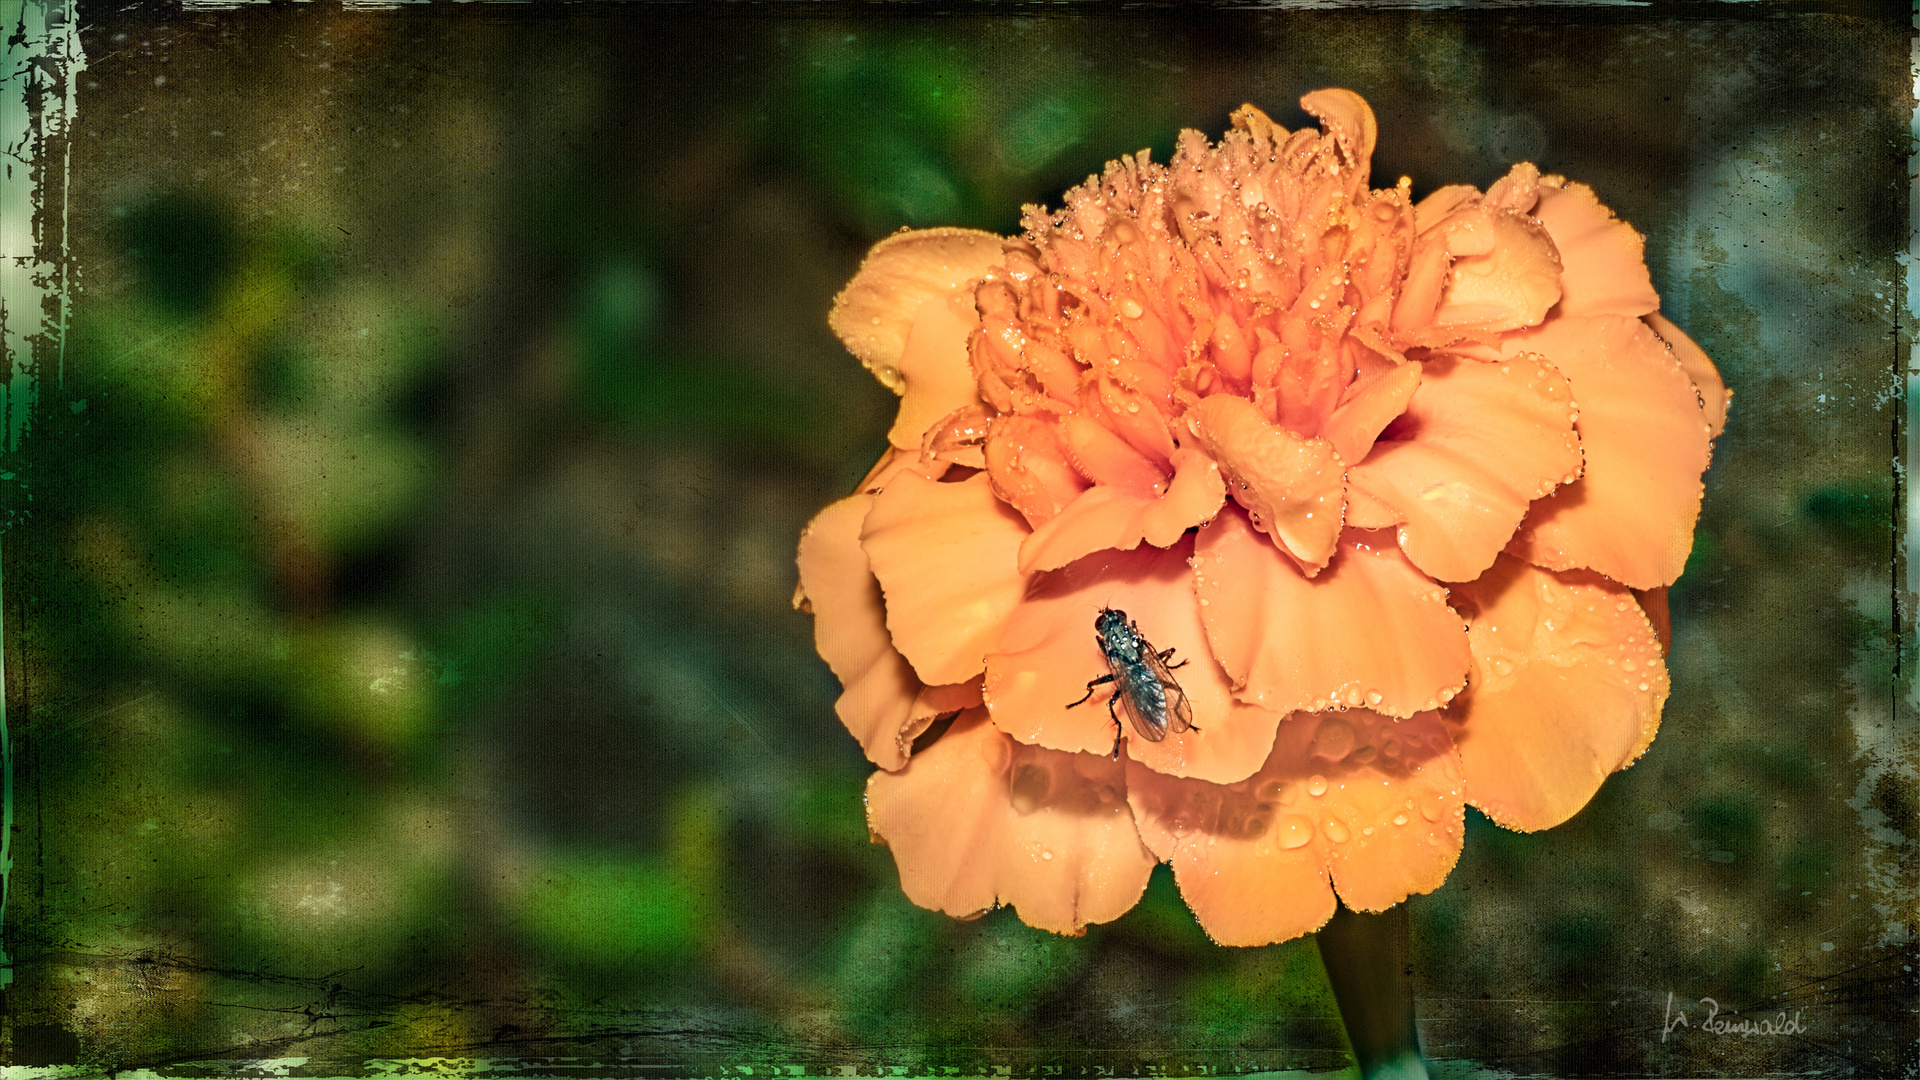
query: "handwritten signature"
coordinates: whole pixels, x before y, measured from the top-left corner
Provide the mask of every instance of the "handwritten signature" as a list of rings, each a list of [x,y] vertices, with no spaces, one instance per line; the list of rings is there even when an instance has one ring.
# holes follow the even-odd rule
[[[1773,1018],[1755,1019],[1743,1017],[1736,1020],[1720,1017],[1721,1007],[1715,999],[1708,997],[1699,1000],[1708,1010],[1707,1015],[1700,1021],[1698,1030],[1717,1035],[1738,1035],[1745,1037],[1756,1035],[1788,1035],[1805,1033],[1806,1029],[1801,1019],[1804,1010],[1796,1010],[1790,1019],[1783,1010]],[[1677,1027],[1690,1027],[1687,1014],[1673,1011],[1673,994],[1670,990],[1663,1024],[1662,1043],[1666,1042],[1670,1033]]]

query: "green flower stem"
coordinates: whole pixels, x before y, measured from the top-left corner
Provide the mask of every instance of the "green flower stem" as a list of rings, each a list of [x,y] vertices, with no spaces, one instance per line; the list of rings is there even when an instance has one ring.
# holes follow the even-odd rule
[[[1429,1074],[1420,1052],[1413,1005],[1409,921],[1404,903],[1377,914],[1357,913],[1342,905],[1315,937],[1361,1074],[1365,1080],[1428,1080]]]

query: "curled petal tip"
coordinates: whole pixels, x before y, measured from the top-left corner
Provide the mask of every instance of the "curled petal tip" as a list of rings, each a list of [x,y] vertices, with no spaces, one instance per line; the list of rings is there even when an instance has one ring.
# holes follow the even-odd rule
[[[851,281],[836,297],[828,318],[829,326],[847,347],[881,382],[900,394],[907,386],[898,367],[920,306],[933,297],[957,294],[999,262],[1003,239],[993,234],[958,227],[900,231],[874,245]]]

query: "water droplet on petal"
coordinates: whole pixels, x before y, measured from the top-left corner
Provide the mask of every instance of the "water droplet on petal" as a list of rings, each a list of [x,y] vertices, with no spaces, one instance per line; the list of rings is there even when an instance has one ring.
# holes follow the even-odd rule
[[[1625,671],[1631,672],[1636,670],[1638,666],[1637,662],[1630,658],[1621,660],[1620,667]]]
[[[1437,794],[1429,792],[1421,795],[1419,808],[1422,815],[1427,821],[1439,821],[1444,815],[1446,807],[1445,801]]]
[[[1409,820],[1407,814],[1401,813],[1396,815],[1392,820],[1396,826],[1405,826]]]
[[[1329,817],[1323,822],[1322,830],[1329,839],[1336,843],[1345,842],[1350,836],[1349,830],[1338,818]]]
[[[1383,695],[1377,691],[1367,693],[1367,701],[1369,705],[1378,706],[1383,699]]]
[[[1356,741],[1352,726],[1344,721],[1336,718],[1329,718],[1322,721],[1314,736],[1312,754],[1333,761],[1338,761],[1346,757],[1352,750]]]
[[[1050,861],[1053,857],[1053,853],[1049,851],[1042,853],[1042,859]]]
[[[1316,774],[1308,778],[1307,789],[1311,795],[1317,797],[1324,795],[1327,789],[1327,782],[1324,776]]]
[[[1290,814],[1282,818],[1276,837],[1278,845],[1285,849],[1295,849],[1305,845],[1312,839],[1314,830],[1310,821],[1303,816]]]
[[[1258,797],[1263,801],[1272,802],[1285,806],[1293,804],[1298,798],[1298,786],[1290,782],[1275,780],[1261,785],[1257,790]]]

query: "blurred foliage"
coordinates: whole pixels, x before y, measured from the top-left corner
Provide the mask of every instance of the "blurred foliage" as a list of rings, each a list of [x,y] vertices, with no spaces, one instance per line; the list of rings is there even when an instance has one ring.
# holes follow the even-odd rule
[[[78,292],[61,375],[44,374],[5,534],[9,715],[19,766],[6,1060],[112,1069],[233,1057],[462,1059],[555,1053],[700,1063],[801,1059],[910,1069],[1074,1061],[1230,1070],[1340,1067],[1345,1047],[1312,941],[1236,951],[1207,942],[1163,867],[1134,911],[1075,940],[1032,931],[1006,910],[961,922],[910,905],[862,819],[866,763],[831,713],[838,686],[813,653],[810,620],[788,610],[795,535],[878,454],[894,403],[826,333],[823,313],[868,244],[903,225],[1016,230],[1020,212],[1143,146],[1164,161],[1182,125],[1215,134],[1246,99],[1297,125],[1300,92],[1339,81],[1369,95],[1382,117],[1381,170],[1414,170],[1416,190],[1496,175],[1515,152],[1589,181],[1644,232],[1668,312],[1712,351],[1738,393],[1674,611],[1674,694],[1652,752],[1563,828],[1521,837],[1470,811],[1466,852],[1447,886],[1412,902],[1428,1052],[1438,1058],[1639,1074],[1827,1069],[1822,1041],[1764,1049],[1647,1041],[1668,991],[1757,1006],[1838,965],[1885,962],[1887,881],[1913,878],[1912,807],[1898,784],[1862,785],[1860,748],[1892,720],[1890,406],[1881,383],[1890,260],[1830,282],[1837,254],[1901,221],[1899,168],[1817,174],[1859,212],[1763,222],[1722,185],[1723,165],[1758,157],[1811,191],[1815,126],[1845,146],[1892,145],[1897,109],[1830,110],[1821,101],[1886,101],[1904,76],[1904,35],[1860,20],[1706,23],[1687,41],[1656,24],[1419,13],[937,20],[520,14],[465,18],[285,8],[205,19],[139,5],[91,11],[71,200]],[[1846,298],[1854,322],[1779,321],[1814,295]]]

